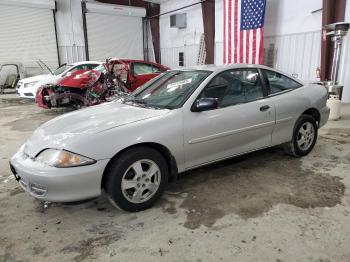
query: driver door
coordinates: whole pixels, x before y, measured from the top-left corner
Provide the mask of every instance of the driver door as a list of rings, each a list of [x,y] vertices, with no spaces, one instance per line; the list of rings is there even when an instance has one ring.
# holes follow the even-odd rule
[[[204,98],[216,98],[218,101],[218,108],[213,110],[198,112],[184,112],[184,144],[186,164],[186,169],[188,169],[232,156],[266,147],[271,145],[271,136],[275,122],[275,111],[274,104],[264,97],[265,91],[258,70],[249,68],[249,69],[228,70],[221,73],[214,77],[212,81],[204,88],[197,99]]]
[[[132,65],[132,74],[130,78],[131,86],[131,91],[135,90],[137,88],[152,79],[158,75],[160,74],[155,72],[154,72],[152,64],[145,63],[139,62],[133,62]]]

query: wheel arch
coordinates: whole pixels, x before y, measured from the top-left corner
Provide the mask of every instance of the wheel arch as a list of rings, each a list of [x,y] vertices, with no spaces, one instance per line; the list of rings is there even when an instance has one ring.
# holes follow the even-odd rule
[[[132,148],[143,147],[148,147],[152,148],[156,150],[163,155],[166,160],[169,171],[169,179],[172,180],[177,179],[178,171],[177,164],[176,160],[167,147],[161,144],[153,142],[143,142],[145,143],[140,143],[129,146],[123,149],[114,155],[110,160],[104,170],[101,183],[101,188],[104,188],[105,183],[108,171],[111,166],[111,163],[126,151],[132,149]]]
[[[320,119],[321,115],[318,109],[314,108],[310,108],[306,110],[301,114],[309,115],[312,116],[315,120],[317,124],[318,127],[320,123]]]

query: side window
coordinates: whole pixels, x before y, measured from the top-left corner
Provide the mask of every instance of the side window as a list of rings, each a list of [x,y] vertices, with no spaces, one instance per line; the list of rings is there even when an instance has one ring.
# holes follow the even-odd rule
[[[94,64],[83,64],[78,66],[73,70],[89,70],[94,68],[98,65]]]
[[[85,65],[79,65],[74,67],[70,70],[68,71],[71,73],[73,73],[78,70],[87,69]]]
[[[230,76],[228,72],[225,72],[218,75],[213,79],[212,79],[210,83],[205,87],[200,96],[200,98],[214,98],[218,99],[219,103],[222,101],[225,95],[225,91],[226,91],[229,85],[229,78]]]
[[[69,70],[67,73],[72,73],[80,69],[79,66],[74,66],[76,67],[73,67],[70,69]]]
[[[219,107],[225,107],[242,103],[250,102],[263,97],[263,93],[261,81],[257,69],[239,69],[237,70],[232,70],[223,72],[218,75],[205,87],[200,96],[200,98],[217,98],[218,100]]]
[[[270,94],[273,94],[281,92],[288,90],[291,90],[299,87],[302,85],[288,77],[281,74],[277,72],[267,70],[263,70],[266,76],[267,82],[269,86],[270,90]]]
[[[137,63],[133,63],[133,69],[134,75],[138,75],[151,74],[153,72],[152,65],[144,63],[140,63],[136,62]]]
[[[98,65],[96,64],[89,64],[85,65],[85,68],[83,69],[90,69],[88,70],[96,68]]]
[[[164,71],[162,70],[158,67],[153,65],[152,68],[152,72],[155,73],[160,73]]]

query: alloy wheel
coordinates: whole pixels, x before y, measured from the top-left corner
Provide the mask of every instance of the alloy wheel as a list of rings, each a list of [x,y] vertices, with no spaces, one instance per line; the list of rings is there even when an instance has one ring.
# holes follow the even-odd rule
[[[304,151],[308,150],[313,143],[313,142],[315,138],[315,130],[313,125],[309,122],[306,122],[302,124],[298,132],[297,139],[297,143],[299,148]]]
[[[123,196],[129,201],[136,204],[143,203],[150,199],[157,191],[160,185],[161,179],[161,174],[160,169],[157,164],[153,161],[148,159],[142,159],[131,164],[123,175],[121,184],[121,188]]]

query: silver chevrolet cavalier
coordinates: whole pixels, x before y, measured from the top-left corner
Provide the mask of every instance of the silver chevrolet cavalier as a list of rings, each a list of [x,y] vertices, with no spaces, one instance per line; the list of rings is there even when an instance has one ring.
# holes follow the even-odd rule
[[[57,117],[40,126],[12,158],[10,164],[11,170],[22,187],[33,196],[42,200],[58,202],[69,202],[98,197],[104,190],[114,204],[125,210],[132,211],[142,210],[149,207],[160,197],[168,180],[179,173],[218,161],[264,148],[283,144],[293,156],[299,157],[307,155],[313,148],[316,142],[318,129],[328,121],[329,109],[326,105],[327,95],[326,89],[322,86],[304,83],[276,70],[264,66],[250,65],[228,65],[226,66],[199,66],[192,68],[169,71],[157,77],[127,96],[108,103],[80,110]]]

